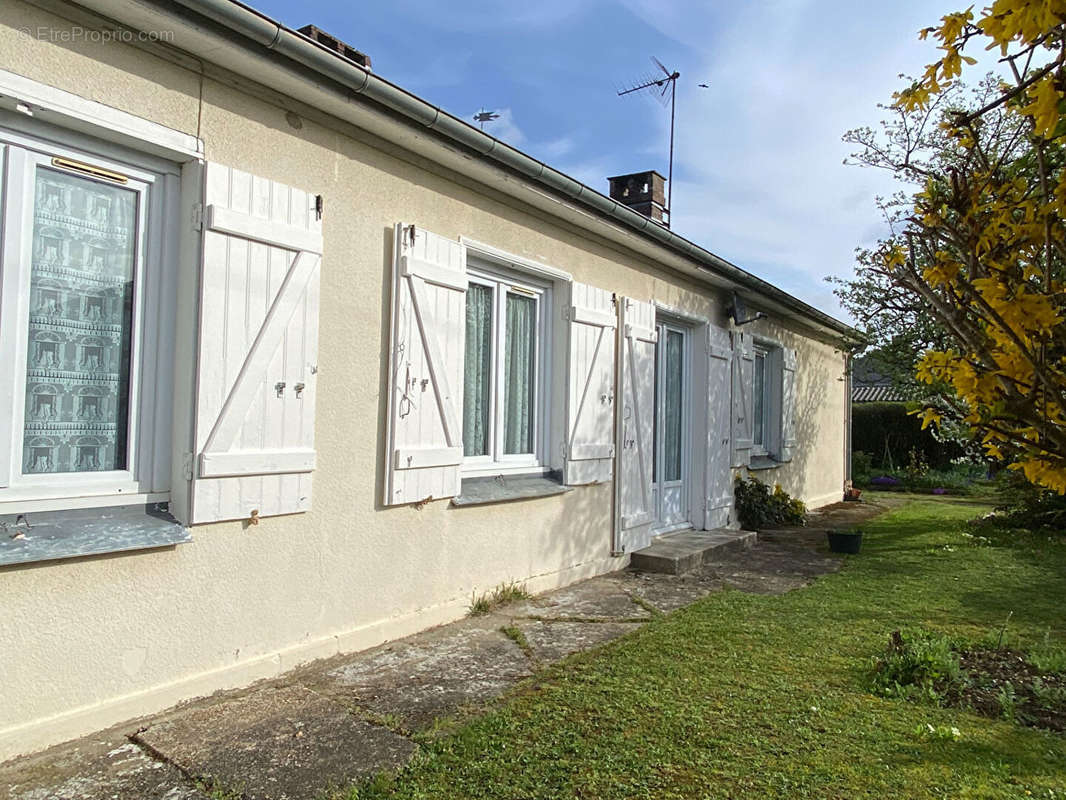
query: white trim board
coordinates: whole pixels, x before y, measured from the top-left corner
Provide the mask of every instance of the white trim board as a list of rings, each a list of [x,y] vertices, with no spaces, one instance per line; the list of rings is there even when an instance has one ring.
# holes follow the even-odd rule
[[[512,254],[495,247],[461,235],[458,241],[475,255],[493,261],[502,262],[522,271],[526,271],[553,281],[561,280],[569,282],[573,280],[573,276],[566,271],[532,260]]]
[[[204,142],[198,138],[126,112],[41,83],[9,71],[0,70],[0,108],[30,115],[35,118],[166,158],[182,161],[204,158]]]
[[[675,306],[659,301],[652,301],[657,313],[661,313],[669,317],[673,317],[677,320],[693,326],[698,326],[711,324],[711,320],[706,316],[683,310]]]

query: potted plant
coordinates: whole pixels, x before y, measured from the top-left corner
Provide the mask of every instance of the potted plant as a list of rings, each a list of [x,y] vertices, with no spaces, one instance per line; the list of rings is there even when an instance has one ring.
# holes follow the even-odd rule
[[[831,551],[836,553],[857,554],[861,551],[863,532],[859,529],[847,531],[827,531],[827,537],[829,545]]]

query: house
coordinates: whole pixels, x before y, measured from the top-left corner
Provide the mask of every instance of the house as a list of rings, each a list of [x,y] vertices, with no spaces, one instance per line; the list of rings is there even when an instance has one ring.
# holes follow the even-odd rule
[[[366,56],[313,29],[300,34],[232,0],[6,0],[0,19],[0,146],[3,202],[0,304],[0,473],[0,759],[36,749],[205,693],[269,676],[311,659],[364,648],[465,615],[471,596],[513,579],[538,592],[627,566],[629,555],[669,530],[734,527],[733,475],[756,474],[816,506],[840,499],[845,477],[847,344],[854,330],[672,232],[656,215],[663,184],[653,172],[618,177],[608,198],[376,76]]]

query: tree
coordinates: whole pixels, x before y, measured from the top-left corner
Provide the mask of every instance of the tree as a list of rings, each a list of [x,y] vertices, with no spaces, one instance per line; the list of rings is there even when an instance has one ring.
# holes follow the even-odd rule
[[[860,147],[859,162],[890,169],[910,188],[885,204],[891,232],[874,249],[859,255],[858,283],[883,298],[876,321],[900,332],[909,331],[922,351],[915,365],[915,377],[929,388],[922,425],[960,421],[979,437],[986,454],[1024,472],[1028,480],[1066,495],[1066,297],[1063,280],[1066,269],[1066,113],[1066,4],[1049,0],[996,0],[976,18],[972,9],[943,17],[939,26],[924,29],[919,36],[936,38],[943,56],[893,99],[894,119],[878,138],[864,129],[850,134]],[[958,81],[965,65],[975,62],[965,51],[980,44],[998,49],[1009,80],[987,78],[969,93]]]

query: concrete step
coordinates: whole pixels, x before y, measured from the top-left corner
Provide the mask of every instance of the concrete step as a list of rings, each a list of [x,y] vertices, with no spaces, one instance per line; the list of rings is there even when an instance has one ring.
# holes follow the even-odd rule
[[[718,529],[710,531],[700,531],[690,530],[664,535],[658,538],[649,546],[631,554],[630,567],[642,571],[677,575],[691,571],[725,553],[753,547],[758,535],[752,531]]]

